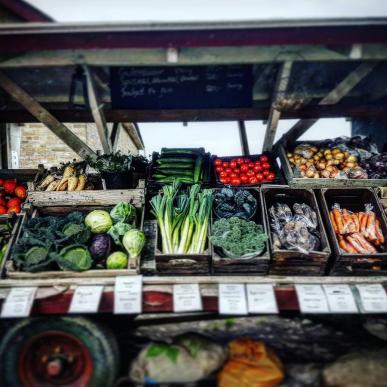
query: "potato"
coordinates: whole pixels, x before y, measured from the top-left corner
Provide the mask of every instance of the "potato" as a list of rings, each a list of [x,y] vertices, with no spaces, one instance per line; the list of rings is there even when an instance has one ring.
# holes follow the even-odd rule
[[[287,157],[289,158],[293,157],[293,153],[287,153]]]
[[[335,170],[335,169],[336,168],[331,165],[330,165],[326,167],[326,170],[329,172],[331,172]]]
[[[315,178],[320,178],[320,176],[318,172],[315,172],[314,176],[312,177]]]
[[[303,164],[305,165],[301,165],[297,168],[301,171],[306,171],[307,169],[307,165]]]
[[[326,151],[325,149],[323,153],[324,155],[331,154],[331,150],[327,149]]]
[[[314,164],[314,162],[308,161],[307,161],[305,165],[308,167],[315,165]]]
[[[355,163],[351,162],[347,162],[345,165],[346,167],[351,168],[355,167],[357,165]]]
[[[308,160],[302,157],[300,160],[301,165],[302,164],[306,164],[307,161]]]
[[[327,161],[328,160],[332,160],[333,158],[332,154],[330,153],[326,153],[324,154]]]
[[[330,176],[330,170],[329,172],[326,168],[325,170],[321,171],[321,176],[324,178],[329,178]]]
[[[318,160],[322,157],[317,154],[316,153],[313,157],[313,159],[316,161],[320,161]]]
[[[315,153],[318,152],[318,148],[316,146],[312,146],[310,149],[311,151]]]
[[[338,165],[339,165],[341,161],[337,159],[334,159],[333,162],[333,164],[337,166]]]
[[[325,169],[326,168],[326,164],[322,162],[321,162],[317,164],[317,169],[321,170],[321,171]]]
[[[345,158],[347,158],[351,156],[350,152],[346,151],[344,153]]]
[[[334,155],[338,153],[341,153],[341,150],[338,148],[333,148],[331,151],[332,154]]]
[[[356,163],[357,161],[357,157],[353,155],[349,155],[351,156],[348,156],[346,160],[347,162],[351,162]]]
[[[338,153],[334,154],[334,158],[337,160],[343,160],[344,158],[344,153],[340,152],[336,152]]]
[[[310,167],[306,170],[306,177],[310,178],[314,178],[313,177],[315,173],[315,169]]]
[[[326,163],[327,166],[332,166],[333,164],[333,160],[331,159],[329,160],[327,160]]]
[[[319,156],[321,157],[319,158],[323,157],[324,153],[320,151],[316,154]]]
[[[306,175],[305,171],[301,171],[301,176],[303,177],[307,176]]]

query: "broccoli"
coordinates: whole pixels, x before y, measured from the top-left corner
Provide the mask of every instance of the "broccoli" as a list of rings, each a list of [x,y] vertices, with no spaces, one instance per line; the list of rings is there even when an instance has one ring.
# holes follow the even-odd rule
[[[265,243],[268,238],[261,225],[259,225],[252,221],[248,221],[235,217],[217,220],[214,224],[212,234],[210,240],[214,246],[219,248],[223,252],[225,256],[230,258],[249,257],[260,255],[265,250]]]

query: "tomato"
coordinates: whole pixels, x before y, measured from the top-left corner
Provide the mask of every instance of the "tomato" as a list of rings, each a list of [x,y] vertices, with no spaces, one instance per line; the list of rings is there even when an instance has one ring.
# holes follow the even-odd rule
[[[242,184],[247,184],[249,180],[248,176],[244,174],[242,174],[241,176],[240,174],[240,179]]]
[[[259,158],[260,161],[263,162],[268,162],[269,158],[268,160],[268,156],[264,155],[261,155]]]
[[[220,178],[223,178],[228,176],[228,174],[226,173],[227,172],[222,170],[219,174]]]
[[[257,173],[262,172],[263,169],[262,166],[258,165],[255,165],[253,169],[254,172]]]
[[[235,168],[234,170],[233,168],[233,172],[239,175],[241,171],[239,168]]]
[[[237,166],[237,165],[236,161],[231,161],[230,163],[230,167],[231,169],[235,169]]]
[[[3,215],[7,213],[7,209],[4,205],[0,205],[0,215]]]
[[[254,172],[251,170],[250,170],[245,174],[249,177],[251,177],[255,176]]]
[[[264,162],[262,165],[263,169],[270,169],[270,164],[268,162]]]
[[[258,173],[257,175],[256,173],[256,178],[259,182],[263,180],[264,178],[263,174]]]
[[[21,207],[19,206],[12,206],[14,207],[9,207],[7,211],[8,214],[17,213],[19,213],[21,211]]]
[[[222,166],[224,167],[222,168],[228,168],[230,163],[228,162],[223,162]]]
[[[4,180],[2,179],[0,179],[0,187],[2,187],[4,183]]]
[[[237,178],[232,178],[231,181],[231,185],[236,185],[234,186],[239,185],[241,184],[241,179]]]
[[[224,171],[225,173],[226,171],[227,175],[230,175],[232,172],[231,168],[225,168]]]
[[[248,165],[244,164],[242,166],[241,164],[240,171],[243,173],[245,173],[249,171],[249,169]]]
[[[230,178],[232,179],[235,178],[239,178],[239,175],[233,172],[230,174]]]
[[[257,184],[258,182],[256,178],[255,177],[251,177],[250,179],[249,177],[249,184]]]
[[[268,170],[264,170],[262,173],[264,177],[267,177],[269,175],[270,171]]]
[[[220,179],[221,183],[224,184],[229,184],[230,182],[230,178],[228,177],[224,177]]]
[[[214,164],[216,166],[222,166],[222,162],[223,163],[221,159],[215,159]]]
[[[250,159],[248,158],[243,158],[245,164],[246,163],[250,163]]]
[[[215,169],[217,173],[219,173],[223,171],[223,167],[221,166],[217,166]]]
[[[7,179],[6,181],[5,179],[3,186],[4,184],[4,189],[5,193],[9,194],[13,194],[15,190],[16,186],[16,180],[14,179]]]
[[[274,181],[276,176],[275,175],[273,172],[269,173],[267,176],[267,180],[272,181]]]
[[[249,168],[254,168],[255,165],[254,162],[249,162],[248,165]]]
[[[0,206],[6,206],[6,200],[4,198],[0,197]]]
[[[241,164],[240,165],[244,163],[244,159],[242,158],[237,158],[236,160],[237,164]]]
[[[17,206],[20,206],[21,202],[20,198],[16,197],[15,198],[11,198],[7,203],[7,207],[9,208]]]

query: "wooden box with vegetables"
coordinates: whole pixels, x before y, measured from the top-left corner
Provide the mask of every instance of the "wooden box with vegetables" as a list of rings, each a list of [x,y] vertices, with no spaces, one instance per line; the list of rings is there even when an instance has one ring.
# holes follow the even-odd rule
[[[6,264],[6,276],[10,278],[50,278],[95,277],[134,274],[139,273],[141,251],[145,244],[145,237],[142,231],[144,217],[143,196],[135,190],[122,191],[118,201],[116,191],[105,191],[105,200],[103,204],[90,203],[85,200],[65,206],[59,206],[54,204],[41,206],[31,206],[31,217],[25,218],[13,247],[10,258]],[[113,195],[108,202],[109,194]]]
[[[213,196],[213,215],[210,240],[213,252],[212,261],[213,274],[255,274],[263,275],[267,273],[269,266],[270,256],[267,241],[268,237],[264,222],[261,202],[259,191],[255,189],[222,188],[214,191]]]
[[[278,151],[282,167],[289,186],[295,186],[314,188],[319,188],[341,186],[356,186],[361,187],[380,186],[387,185],[387,153],[379,153],[377,148],[368,137],[356,136],[351,138],[345,137],[341,137],[319,141],[297,142],[293,144],[279,144]]]
[[[320,193],[321,209],[336,257],[336,261],[330,274],[337,275],[378,275],[387,274],[387,242],[385,237],[387,233],[386,219],[373,189],[369,188],[338,189],[322,189]]]
[[[6,219],[9,214],[17,214],[21,212],[24,203],[27,198],[26,180],[30,175],[29,173],[21,172],[17,173],[16,170],[0,170],[0,217],[4,215]]]
[[[155,253],[156,269],[159,274],[210,274],[211,246],[208,240],[210,220],[212,205],[212,189],[201,189],[200,185],[195,184],[187,188],[182,187],[182,183],[175,181],[170,185],[163,186],[159,193],[152,197],[150,201],[151,212],[158,222],[158,229],[156,234]]]
[[[304,274],[302,275],[324,275],[331,252],[328,240],[319,211],[317,201],[312,190],[306,189],[297,189],[281,186],[261,186],[261,192],[267,228],[270,230],[269,239],[272,261],[270,268],[270,274],[287,275]]]

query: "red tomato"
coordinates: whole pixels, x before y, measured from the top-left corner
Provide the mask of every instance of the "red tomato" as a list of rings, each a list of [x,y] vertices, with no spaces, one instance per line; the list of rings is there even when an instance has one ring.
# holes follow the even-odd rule
[[[214,164],[216,166],[222,166],[222,162],[223,163],[221,159],[215,159]]]
[[[254,168],[255,165],[254,162],[249,162],[248,165],[249,168]]]
[[[255,176],[254,172],[251,170],[250,170],[245,174],[249,177],[251,177]]]
[[[257,175],[256,173],[256,178],[258,181],[262,181],[264,178],[263,174],[258,173]]]
[[[262,173],[264,177],[267,177],[269,175],[270,171],[268,170],[264,170]]]
[[[21,200],[17,197],[9,199],[7,203],[7,207],[9,208],[17,206],[20,206],[21,202]]]
[[[269,157],[265,155],[261,155],[259,158],[260,161],[262,162],[266,162],[270,159],[267,158]]]
[[[242,158],[237,158],[236,161],[238,164],[243,164],[244,163],[244,159]]]
[[[228,168],[230,163],[228,162],[223,162],[222,166],[224,167],[222,168]]]
[[[230,162],[230,167],[231,169],[235,169],[237,166],[236,160],[235,162],[234,160]]]
[[[226,171],[227,175],[230,175],[232,172],[231,168],[225,168],[224,171],[225,173]]]
[[[235,168],[234,170],[233,168],[233,172],[239,175],[241,171],[239,168]]]
[[[262,166],[258,165],[255,165],[253,169],[254,172],[257,173],[262,172],[263,169]]]
[[[0,215],[3,215],[7,213],[7,209],[4,205],[0,205]]]
[[[232,178],[231,181],[231,185],[235,185],[236,186],[241,184],[241,179],[237,178]]]
[[[249,169],[248,165],[244,164],[242,166],[241,164],[240,171],[243,173],[245,173],[249,171]]]
[[[12,206],[14,207],[9,207],[7,212],[8,214],[15,213],[19,213],[21,211],[21,207],[19,206]]]
[[[251,161],[249,160],[251,159],[247,158],[242,159],[244,160],[244,163],[248,163]]]
[[[263,169],[270,169],[270,164],[268,162],[264,162],[262,165]]]
[[[0,197],[0,206],[6,206],[6,200],[4,198]]]
[[[221,166],[217,166],[215,169],[217,173],[221,173],[219,172],[223,171],[223,167]]]
[[[224,178],[228,176],[227,175],[226,171],[224,171],[222,170],[219,174],[220,178]]]
[[[242,174],[241,176],[240,174],[240,179],[242,184],[247,184],[249,180],[248,176],[244,174]]]
[[[224,184],[229,184],[230,182],[230,178],[228,177],[224,177],[220,179],[221,183]]]
[[[232,179],[235,178],[239,178],[239,175],[233,172],[230,174],[230,178]]]
[[[6,179],[8,180],[4,180],[4,189],[5,193],[9,194],[13,194],[15,190],[16,186],[16,180],[14,179]]]
[[[276,176],[275,175],[275,174],[271,172],[271,174],[270,172],[267,176],[267,180],[272,181],[274,181]]]
[[[2,179],[0,179],[0,187],[2,187],[4,183],[4,180]]]
[[[257,184],[258,182],[256,178],[255,177],[251,177],[249,180],[249,183],[252,184]]]

